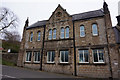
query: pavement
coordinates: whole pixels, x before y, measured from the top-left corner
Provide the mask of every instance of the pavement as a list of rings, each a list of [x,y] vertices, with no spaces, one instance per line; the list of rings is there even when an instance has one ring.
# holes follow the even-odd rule
[[[2,74],[0,74],[1,77],[2,75],[2,80],[43,80],[47,79],[48,80],[48,79],[55,80],[69,80],[67,79],[71,80],[76,78],[78,78],[72,75],[60,74],[55,73],[47,72],[36,70],[29,69],[17,67],[8,66],[2,65]]]

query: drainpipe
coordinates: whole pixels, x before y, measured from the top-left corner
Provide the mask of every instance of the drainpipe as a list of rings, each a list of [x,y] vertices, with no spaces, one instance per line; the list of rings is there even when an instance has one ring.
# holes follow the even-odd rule
[[[110,52],[109,49],[109,44],[108,37],[109,39],[108,35],[107,30],[106,26],[107,28],[106,23],[106,19],[105,22],[105,30],[107,41],[107,49],[108,53],[109,65],[110,72],[111,76],[110,79],[113,80],[113,76],[111,64]],[[105,15],[105,17],[106,17],[106,16]]]
[[[76,72],[77,74],[76,69],[76,52],[75,39],[75,32],[74,21],[72,21],[73,23],[73,42],[74,54],[74,76],[77,76]]]
[[[44,30],[42,43],[42,48],[41,52],[40,65],[40,69],[42,72],[42,66],[43,54],[44,45],[45,35],[45,30],[46,26],[44,24]]]

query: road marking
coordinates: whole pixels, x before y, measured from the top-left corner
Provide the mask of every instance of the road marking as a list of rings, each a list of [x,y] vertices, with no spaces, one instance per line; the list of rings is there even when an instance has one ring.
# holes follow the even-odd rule
[[[11,78],[16,78],[16,77],[5,75],[0,74],[0,76],[3,76]]]

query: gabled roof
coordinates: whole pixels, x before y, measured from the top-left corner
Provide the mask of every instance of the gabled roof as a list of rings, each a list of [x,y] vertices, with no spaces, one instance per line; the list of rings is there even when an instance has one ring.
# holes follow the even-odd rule
[[[77,20],[81,20],[93,18],[98,17],[104,16],[104,13],[102,9],[98,9],[100,10],[91,11],[77,14],[72,15],[71,14],[72,18],[73,21]]]
[[[115,33],[116,43],[120,44],[120,31],[116,28],[118,27],[113,27],[114,33]]]
[[[47,20],[42,20],[44,21],[39,21],[25,28],[27,29],[36,28],[37,27],[41,27],[45,25],[46,25]]]
[[[83,20],[93,18],[100,17],[104,16],[104,13],[102,9],[98,9],[100,10],[91,11],[77,14],[71,15],[69,16],[71,16],[73,21],[79,20]],[[25,29],[29,29],[39,27],[46,25],[46,22],[49,20],[42,20],[44,21],[39,21],[35,23],[30,26],[29,26]]]

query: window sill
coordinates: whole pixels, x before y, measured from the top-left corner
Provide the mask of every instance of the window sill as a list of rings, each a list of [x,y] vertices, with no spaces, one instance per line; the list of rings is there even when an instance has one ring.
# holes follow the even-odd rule
[[[35,62],[34,60],[34,64],[40,64],[40,61],[36,62],[38,61]]]
[[[70,63],[68,62],[61,62],[57,64],[61,65],[70,65]]]
[[[78,65],[84,65],[89,64],[89,62],[79,62]]]
[[[46,62],[48,63],[44,63],[47,64],[55,64],[55,62]]]
[[[107,63],[103,62],[93,62],[94,65],[105,65]]]
[[[33,62],[29,61],[25,61],[24,64],[27,63],[27,64],[31,64]]]

